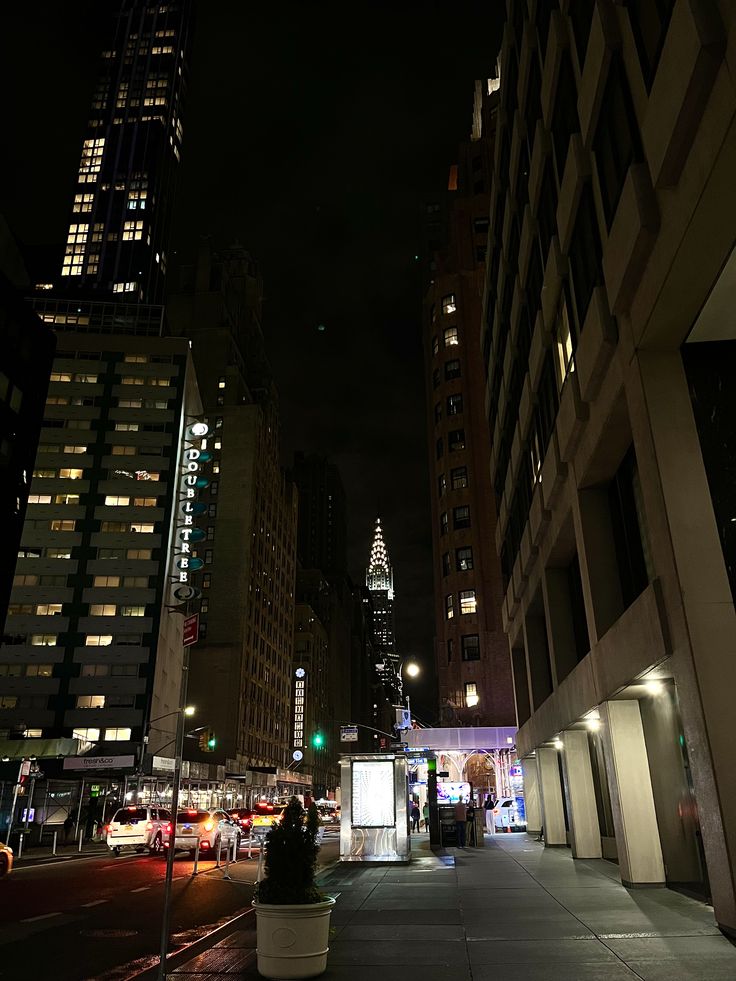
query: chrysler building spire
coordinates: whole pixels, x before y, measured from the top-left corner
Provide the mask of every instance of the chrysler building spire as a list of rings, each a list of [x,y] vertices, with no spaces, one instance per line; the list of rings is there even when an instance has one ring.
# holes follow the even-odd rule
[[[371,592],[379,590],[386,590],[388,594],[388,599],[393,601],[393,571],[389,561],[388,552],[383,536],[380,516],[376,521],[375,532],[370,554],[369,564],[366,576],[366,585]]]

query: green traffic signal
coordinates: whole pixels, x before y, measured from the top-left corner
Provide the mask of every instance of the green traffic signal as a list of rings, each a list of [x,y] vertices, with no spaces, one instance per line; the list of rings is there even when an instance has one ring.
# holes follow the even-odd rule
[[[213,750],[215,749],[216,745],[216,739],[213,734],[207,741],[207,745],[208,749]]]
[[[324,737],[322,733],[316,732],[312,738],[312,743],[313,747],[318,748],[322,747],[324,744]]]

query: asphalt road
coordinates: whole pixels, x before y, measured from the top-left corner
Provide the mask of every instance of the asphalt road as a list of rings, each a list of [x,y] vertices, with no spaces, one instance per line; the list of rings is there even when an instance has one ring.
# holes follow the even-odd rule
[[[154,963],[159,946],[165,861],[138,855],[122,856],[116,859],[107,856],[66,860],[35,866],[21,866],[0,882],[0,980],[8,981],[121,981]],[[175,859],[172,904],[170,950],[178,949],[250,907],[257,868],[256,852],[252,860],[243,859],[230,868],[232,881],[223,880],[223,870],[216,869],[213,862],[199,862],[199,874],[192,876],[193,862],[184,857]],[[338,838],[326,837],[320,853],[320,866],[331,864],[338,856]]]

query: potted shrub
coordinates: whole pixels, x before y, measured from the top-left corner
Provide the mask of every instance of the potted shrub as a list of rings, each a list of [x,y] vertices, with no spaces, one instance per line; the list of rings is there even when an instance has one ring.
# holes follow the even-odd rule
[[[325,971],[327,962],[330,916],[335,900],[322,893],[315,884],[316,860],[319,849],[317,842],[319,819],[317,808],[312,803],[307,814],[299,800],[293,797],[285,809],[281,821],[270,830],[265,841],[265,877],[257,884],[253,903],[257,919],[257,956],[259,973],[269,979],[303,979],[317,977]]]

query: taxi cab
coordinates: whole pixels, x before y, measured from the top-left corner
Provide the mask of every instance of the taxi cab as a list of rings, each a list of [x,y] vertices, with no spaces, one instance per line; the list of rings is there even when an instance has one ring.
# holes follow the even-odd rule
[[[13,864],[13,852],[11,848],[5,844],[0,843],[0,878],[7,874],[12,870]]]
[[[271,829],[275,825],[279,823],[286,808],[286,804],[275,804],[268,802],[257,802],[254,808],[252,820],[251,831],[252,835],[257,838],[263,838]]]

